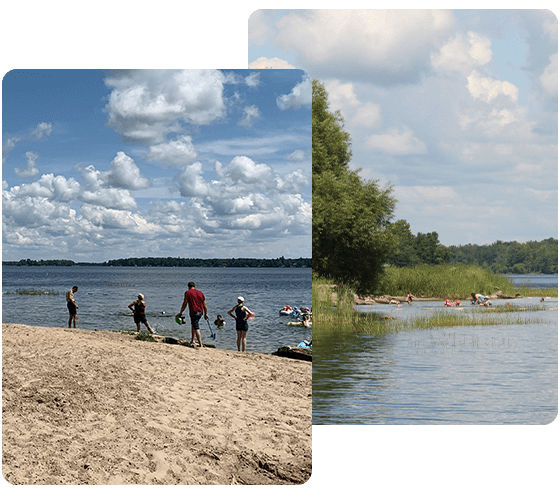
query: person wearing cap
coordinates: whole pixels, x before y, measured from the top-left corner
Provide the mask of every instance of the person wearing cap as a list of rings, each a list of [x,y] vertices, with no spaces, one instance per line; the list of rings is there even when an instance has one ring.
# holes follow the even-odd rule
[[[78,306],[75,301],[74,293],[78,292],[78,287],[74,285],[71,289],[66,292],[66,296],[67,306],[70,315],[69,317],[68,328],[71,328],[73,322],[73,327],[76,328],[77,316],[77,312]]]
[[[153,331],[148,322],[146,318],[145,312],[146,304],[144,300],[144,296],[140,293],[137,300],[127,306],[133,311],[134,321],[137,327],[137,332],[140,333],[140,324],[143,323],[145,324],[150,334],[153,334]]]
[[[229,315],[236,320],[237,341],[237,345],[238,351],[245,352],[246,346],[246,341],[248,326],[247,320],[252,313],[244,304],[244,298],[241,296],[239,296],[237,305],[230,309],[228,312]],[[235,311],[235,315],[233,314]]]
[[[195,282],[188,282],[188,289],[185,293],[183,302],[180,313],[175,316],[180,317],[187,307],[188,305],[191,322],[191,333],[192,331],[191,341],[194,345],[195,339],[195,335],[200,347],[203,347],[201,337],[199,321],[204,312],[204,319],[208,320],[208,315],[206,302],[204,294],[195,287]]]

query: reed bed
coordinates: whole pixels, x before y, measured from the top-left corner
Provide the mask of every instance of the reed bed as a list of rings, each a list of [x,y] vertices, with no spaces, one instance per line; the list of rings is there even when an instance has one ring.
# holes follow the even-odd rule
[[[473,292],[488,295],[500,290],[505,294],[514,294],[515,290],[512,283],[507,278],[496,275],[475,265],[460,265],[456,266],[442,265],[435,266],[427,265],[422,265],[410,268],[398,268],[390,267],[386,268],[383,278],[375,294],[404,295],[409,291],[418,296],[444,298],[463,299]]]
[[[61,292],[53,290],[47,290],[25,289],[17,289],[13,291],[7,291],[3,293],[5,294],[28,295],[47,295],[51,296],[63,294]]]
[[[447,310],[441,310],[427,316],[417,317],[404,320],[400,320],[388,323],[388,331],[392,331],[397,332],[404,331],[452,327],[487,326],[506,326],[535,324],[543,322],[539,318],[520,314],[512,315],[506,315],[475,311],[464,314],[459,314],[453,313]]]
[[[488,308],[477,307],[459,314],[451,310],[437,310],[429,315],[399,320],[376,313],[358,313],[353,307],[353,292],[348,288],[323,278],[314,278],[313,285],[313,340],[317,341],[335,334],[339,336],[345,334],[360,335],[385,334],[383,333],[450,327],[479,326],[501,326],[523,325],[541,323],[541,319],[522,312],[542,311],[548,309],[544,306],[536,306],[520,307],[512,304],[509,308],[504,307]]]
[[[514,295],[519,292],[526,297],[558,297],[558,289],[537,289],[526,287],[516,288],[511,280],[504,276],[495,274],[489,270],[473,265],[421,265],[409,268],[401,268],[389,267],[385,269],[384,275],[378,287],[373,294],[378,295],[404,296],[409,291],[417,297],[423,297],[464,299],[474,292],[489,295],[499,291],[506,295]]]
[[[558,297],[558,288],[542,288],[520,287],[515,289],[515,292],[518,292],[525,297]]]

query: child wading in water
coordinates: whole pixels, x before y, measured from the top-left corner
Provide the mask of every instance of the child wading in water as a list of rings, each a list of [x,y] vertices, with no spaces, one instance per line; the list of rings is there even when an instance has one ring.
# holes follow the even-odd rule
[[[146,304],[144,300],[144,296],[140,293],[137,300],[127,306],[133,311],[134,321],[137,327],[137,332],[140,333],[140,323],[144,323],[146,326],[150,334],[153,334],[153,331],[148,322],[146,318],[145,312]]]

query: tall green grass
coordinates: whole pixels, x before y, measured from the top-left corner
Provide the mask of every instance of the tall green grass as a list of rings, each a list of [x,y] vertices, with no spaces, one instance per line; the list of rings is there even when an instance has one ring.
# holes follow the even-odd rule
[[[314,276],[312,290],[313,320],[313,340],[319,340],[332,334],[342,335],[347,334],[376,333],[382,333],[386,331],[384,322],[381,316],[376,314],[360,314],[353,309],[354,295],[350,288],[343,285],[338,285],[327,279]]]
[[[511,280],[504,276],[498,275],[488,270],[475,265],[421,265],[410,268],[400,268],[390,267],[386,268],[378,287],[373,294],[380,295],[405,296],[408,291],[417,297],[465,299],[473,293],[488,295],[501,291],[505,295],[514,295],[518,292],[527,297],[558,297],[558,289],[534,289],[526,287],[516,288]]]
[[[480,293],[489,295],[500,290],[505,294],[515,294],[514,286],[507,278],[496,275],[475,265],[461,266],[438,265],[436,266],[426,265],[409,268],[398,268],[390,267],[386,268],[384,275],[374,294],[385,294],[397,296],[404,296],[409,291],[417,297],[450,298],[464,299],[472,293]]]

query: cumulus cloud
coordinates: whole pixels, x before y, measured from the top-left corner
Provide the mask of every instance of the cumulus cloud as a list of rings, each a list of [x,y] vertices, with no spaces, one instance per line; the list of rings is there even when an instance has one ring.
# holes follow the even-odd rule
[[[325,83],[325,90],[328,92],[330,108],[333,110],[341,110],[345,114],[344,109],[347,107],[356,107],[360,105],[360,102],[356,96],[353,83],[342,83],[337,79],[330,80]]]
[[[409,128],[405,126],[403,132],[397,128],[389,128],[386,133],[373,135],[366,142],[367,147],[380,150],[386,153],[395,155],[418,154],[423,154],[427,153],[427,148],[425,144],[415,136],[413,131]]]
[[[137,205],[135,200],[127,190],[112,188],[102,188],[98,190],[83,190],[80,195],[79,199],[86,204],[92,204],[110,209],[123,210],[135,209]]]
[[[291,108],[298,109],[304,106],[311,105],[312,101],[312,81],[306,74],[300,83],[297,84],[292,90],[290,94],[282,95],[277,98],[277,105],[282,110],[286,110]]]
[[[205,196],[208,193],[209,189],[202,176],[202,165],[199,161],[195,163],[187,166],[186,165],[183,169],[175,178],[179,186],[180,196],[189,197]]]
[[[502,95],[508,97],[513,102],[517,102],[519,93],[518,88],[510,82],[495,80],[489,77],[483,77],[476,69],[467,77],[468,83],[467,87],[471,96],[484,102],[489,103],[495,99]]]
[[[125,155],[116,157],[118,166],[110,172],[106,172],[98,171],[92,164],[86,167],[81,169],[82,175],[82,183],[79,196],[79,200],[87,204],[91,204],[104,207],[111,209],[121,209],[119,210],[134,209],[137,207],[135,199],[131,195],[127,188],[117,188],[110,186],[111,173],[128,162]],[[121,175],[122,180],[126,175]],[[130,167],[130,163],[126,167]]]
[[[166,143],[150,146],[146,159],[151,162],[159,162],[164,167],[168,166],[175,167],[182,167],[194,163],[198,157],[198,153],[192,142],[192,137],[184,135],[175,140],[172,140]]]
[[[39,172],[38,168],[35,165],[38,158],[38,154],[32,151],[28,151],[26,154],[27,159],[27,163],[25,168],[15,168],[15,172],[18,176],[23,177],[31,177],[36,176]]]
[[[248,67],[250,69],[296,69],[296,67],[290,64],[286,61],[277,57],[270,58],[264,57],[260,57],[249,64]]]
[[[550,63],[546,67],[539,80],[543,88],[547,94],[553,96],[558,94],[558,55],[557,53],[550,56]]]
[[[258,164],[248,157],[244,156],[235,156],[232,160],[227,168],[222,169],[222,174],[225,179],[230,179],[234,184],[246,183],[257,184],[260,182],[267,182],[273,175],[273,170],[267,164]]]
[[[251,127],[254,121],[260,117],[260,112],[257,106],[253,105],[249,106],[245,106],[243,110],[243,117],[238,123],[239,126],[247,127]]]
[[[138,167],[133,160],[123,152],[119,151],[111,163],[111,168],[107,176],[107,183],[115,187],[133,190],[144,189],[151,186],[150,180],[142,176]]]
[[[357,127],[368,127],[370,128],[379,126],[382,120],[380,106],[372,102],[361,102],[358,98],[355,92],[355,88],[353,83],[343,83],[336,79],[325,82],[325,88],[329,97],[329,102],[331,110],[339,110],[344,118],[351,125]]]
[[[62,202],[70,202],[76,199],[80,190],[80,184],[73,178],[67,179],[62,176],[56,176],[51,173],[43,175],[37,182],[29,184],[22,184],[11,189],[11,193],[15,196],[27,197],[42,197],[50,200]]]
[[[431,61],[434,68],[439,71],[448,72],[455,71],[465,75],[470,74],[475,67],[488,64],[492,60],[491,40],[485,36],[472,32],[468,32],[466,36],[461,33],[457,35],[440,48],[439,53],[432,53],[431,57]]]
[[[164,142],[167,134],[173,131],[179,131],[184,124],[199,125],[208,125],[224,117],[226,112],[223,93],[224,75],[220,71],[210,70],[172,70],[150,71],[141,70],[137,71],[122,71],[105,79],[105,84],[112,90],[105,109],[109,116],[108,124],[122,134],[124,139],[157,143]]]
[[[275,23],[276,30],[275,43],[285,51],[296,50],[298,66],[304,68],[310,73],[322,78],[336,76],[342,69],[348,78],[382,84],[418,81],[421,74],[430,68],[430,52],[441,45],[442,40],[448,39],[454,26],[454,16],[450,11],[428,10],[369,10],[325,9],[327,10],[297,11],[284,16]]]

